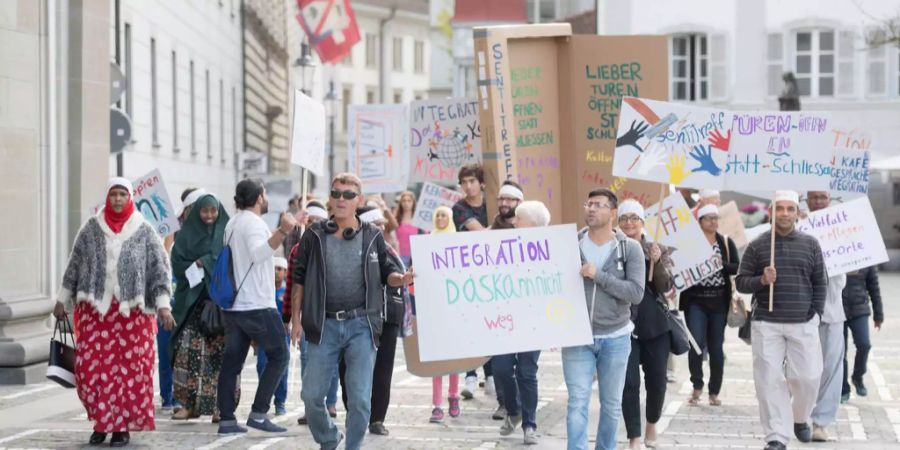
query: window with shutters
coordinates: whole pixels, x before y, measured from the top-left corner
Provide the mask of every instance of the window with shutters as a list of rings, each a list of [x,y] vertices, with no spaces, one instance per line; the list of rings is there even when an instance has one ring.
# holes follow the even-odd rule
[[[422,41],[416,40],[414,44],[414,71],[419,74],[424,73],[424,42]]]
[[[366,104],[375,104],[376,102],[376,91],[374,87],[370,87],[366,89]]]
[[[867,49],[866,54],[867,61],[866,88],[866,92],[867,96],[885,96],[888,92],[888,51],[886,46],[882,45],[878,45]],[[870,33],[869,42],[882,42],[885,38],[883,30],[874,30]]]
[[[367,68],[375,68],[377,64],[377,55],[378,51],[377,47],[378,43],[376,35],[370,33],[366,33],[365,38],[365,63]]]
[[[342,118],[341,125],[343,130],[347,130],[348,124],[348,109],[350,104],[352,104],[352,86],[344,86],[342,89],[341,99],[342,105],[341,104]]]
[[[394,37],[392,43],[393,41],[392,50],[392,66],[393,70],[398,71],[403,71],[403,39],[400,37]]]
[[[783,86],[782,76],[784,71],[784,65],[783,56],[784,52],[783,41],[783,35],[780,33],[772,33],[767,35],[767,64],[766,68],[767,82],[767,94],[770,96],[777,96],[781,93]]]
[[[797,81],[800,95],[812,97],[833,97],[835,93],[835,31],[829,29],[796,31],[794,35],[794,71]]]
[[[671,79],[670,95],[672,100],[692,101],[707,100],[709,79],[708,72],[708,55],[707,36],[703,34],[682,34],[672,36],[670,49]]]
[[[403,94],[402,90],[395,90],[393,96],[393,100],[394,104],[402,104],[403,102]]]

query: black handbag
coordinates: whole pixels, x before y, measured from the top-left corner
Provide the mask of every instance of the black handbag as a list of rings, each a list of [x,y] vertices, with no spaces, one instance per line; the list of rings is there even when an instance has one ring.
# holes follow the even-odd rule
[[[738,330],[738,335],[740,339],[750,346],[751,342],[751,325],[752,321],[748,319]]]
[[[71,325],[66,314],[62,320],[57,320],[55,325],[54,332],[51,338],[49,360],[46,375],[47,378],[66,388],[75,388],[75,369],[76,357],[74,335]],[[70,344],[67,334],[72,336]],[[61,339],[57,340],[57,332],[59,333]]]
[[[667,318],[670,329],[670,352],[675,355],[681,355],[687,353],[690,349],[690,344],[684,322],[679,312],[678,311],[667,309]]]
[[[205,299],[201,312],[200,319],[200,325],[201,333],[208,337],[215,337],[224,335],[225,331],[224,317],[224,313],[221,307],[213,301],[209,299]]]

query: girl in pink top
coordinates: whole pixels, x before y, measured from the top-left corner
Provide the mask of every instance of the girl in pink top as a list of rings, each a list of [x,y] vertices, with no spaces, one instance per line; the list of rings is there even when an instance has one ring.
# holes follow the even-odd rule
[[[400,256],[404,263],[409,267],[411,258],[410,241],[410,235],[424,234],[425,231],[411,224],[415,213],[416,200],[415,193],[407,191],[400,194],[397,206],[394,212],[394,216],[399,224],[395,232],[399,246],[399,250]]]

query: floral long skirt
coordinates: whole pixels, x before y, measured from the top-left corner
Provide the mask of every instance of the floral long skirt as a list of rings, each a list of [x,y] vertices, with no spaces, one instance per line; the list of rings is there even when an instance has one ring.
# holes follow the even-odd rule
[[[217,386],[219,374],[222,366],[225,348],[225,336],[206,337],[200,330],[202,304],[198,304],[193,310],[181,331],[174,346],[175,355],[173,368],[174,396],[175,400],[196,415],[211,415],[217,411]],[[240,396],[240,379],[238,379],[236,393],[236,401]]]
[[[139,309],[132,309],[127,317],[119,313],[119,302],[114,298],[108,312],[103,316],[88,302],[79,302],[74,311],[77,334],[75,374],[77,394],[86,410],[88,419],[94,422],[94,431],[101,432],[151,431],[155,429],[153,394],[153,380],[156,358],[155,346],[156,322],[155,317],[144,313]]]

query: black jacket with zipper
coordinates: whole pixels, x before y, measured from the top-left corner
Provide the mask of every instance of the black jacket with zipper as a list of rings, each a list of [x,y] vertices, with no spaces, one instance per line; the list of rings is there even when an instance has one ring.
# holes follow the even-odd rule
[[[874,315],[873,320],[881,323],[884,319],[883,307],[877,272],[877,268],[873,266],[865,268],[855,272],[847,273],[847,281],[842,293],[843,305],[847,320],[862,316],[872,315],[874,309]],[[871,310],[869,304],[871,298]]]
[[[321,334],[325,319],[326,283],[326,267],[325,258],[326,232],[324,228],[325,221],[320,221],[310,226],[302,236],[294,265],[294,271],[291,277],[293,283],[303,286],[301,325],[308,341],[318,345],[321,341]],[[363,240],[363,263],[366,292],[365,308],[368,312],[367,319],[373,339],[373,346],[377,348],[384,322],[384,287],[390,274],[401,270],[388,255],[382,232],[374,225],[363,223],[359,232]]]

